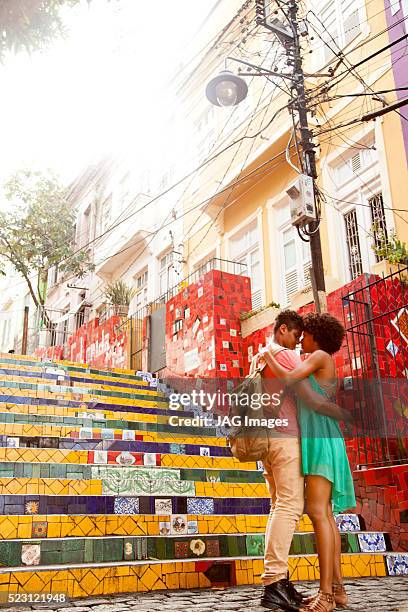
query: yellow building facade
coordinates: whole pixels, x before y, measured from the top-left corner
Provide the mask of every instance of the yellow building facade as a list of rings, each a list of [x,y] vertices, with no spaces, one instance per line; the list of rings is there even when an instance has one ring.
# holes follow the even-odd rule
[[[197,171],[186,183],[183,194],[185,274],[205,268],[206,262],[215,257],[243,264],[238,267],[228,263],[228,270],[247,274],[251,277],[254,308],[274,302],[284,306],[299,306],[311,300],[310,277],[310,248],[291,224],[287,190],[296,182],[299,162],[293,136],[293,120],[287,108],[289,80],[247,75],[248,97],[236,107],[213,107],[205,96],[206,83],[225,67],[236,74],[239,67],[246,72],[245,66],[227,58],[249,62],[266,69],[290,73],[283,48],[273,33],[257,25],[254,4],[220,0],[209,16],[195,42],[196,53],[183,72],[178,92],[180,108],[191,136],[191,164]],[[308,33],[303,39],[303,59],[310,108],[309,119],[316,146],[318,178],[317,183],[323,201],[320,230],[327,292],[333,290],[364,272],[384,272],[388,266],[373,249],[384,234],[390,241],[394,232],[401,241],[408,241],[408,216],[406,202],[408,175],[402,128],[403,117],[397,112],[390,112],[372,121],[360,121],[361,116],[396,101],[392,48],[383,50],[390,42],[384,0],[331,1],[302,4],[298,15],[304,18]]]

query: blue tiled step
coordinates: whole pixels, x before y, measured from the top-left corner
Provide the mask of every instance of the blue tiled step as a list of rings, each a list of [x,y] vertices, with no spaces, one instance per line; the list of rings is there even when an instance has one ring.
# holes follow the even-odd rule
[[[144,441],[138,440],[134,441],[122,440],[87,438],[83,439],[75,438],[63,438],[44,436],[19,436],[20,447],[25,448],[52,448],[70,450],[103,450],[120,451],[141,452],[165,454],[194,455],[198,455],[202,454],[202,449],[212,457],[231,457],[231,452],[228,446],[205,446],[201,444],[189,444],[177,443]],[[9,436],[0,436],[0,447],[6,447]]]
[[[133,514],[155,514],[156,509],[155,504],[155,499],[171,499],[172,514],[232,515],[242,514],[255,515],[259,514],[266,515],[270,513],[270,498],[233,498],[229,499],[217,498],[170,496],[146,496],[132,497],[108,496],[58,496],[36,495],[5,495],[0,497],[0,515],[16,515],[33,514],[28,508],[38,504],[38,510],[35,514],[42,515],[83,515],[106,514],[124,514],[122,500],[131,500]]]

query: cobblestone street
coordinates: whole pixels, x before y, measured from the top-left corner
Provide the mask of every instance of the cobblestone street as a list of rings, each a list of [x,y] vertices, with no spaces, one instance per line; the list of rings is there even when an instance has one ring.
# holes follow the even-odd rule
[[[28,612],[32,610],[41,610],[45,612],[57,611],[66,612],[163,612],[169,611],[224,612],[261,612],[266,610],[258,604],[262,589],[258,586],[211,590],[199,590],[155,592],[83,599],[79,600],[72,600],[63,605],[59,604],[51,607],[47,604],[40,604],[31,606],[0,606],[0,612]],[[346,612],[366,611],[375,612],[379,611],[390,612],[408,612],[408,581],[401,578],[390,578],[354,579],[346,581],[347,589],[351,603]],[[316,583],[306,582],[295,585],[305,593],[313,593],[316,588]]]

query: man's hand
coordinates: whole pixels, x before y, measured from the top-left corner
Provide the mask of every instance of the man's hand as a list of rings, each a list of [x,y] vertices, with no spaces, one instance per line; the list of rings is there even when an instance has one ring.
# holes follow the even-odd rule
[[[326,397],[316,392],[312,387],[309,380],[305,379],[295,384],[294,389],[295,393],[302,399],[310,409],[316,412],[340,421],[349,422],[353,422],[354,419],[350,413],[333,402],[332,402]]]

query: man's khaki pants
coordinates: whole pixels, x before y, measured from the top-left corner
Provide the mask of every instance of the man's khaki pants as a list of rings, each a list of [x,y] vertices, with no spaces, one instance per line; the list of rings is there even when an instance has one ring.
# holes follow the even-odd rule
[[[304,510],[304,480],[301,468],[301,453],[300,440],[294,436],[293,438],[270,438],[268,442],[269,449],[268,454],[264,461],[264,474],[271,496],[271,509],[266,528],[265,545],[264,573],[261,580],[265,586],[287,577],[289,552],[296,525]]]

